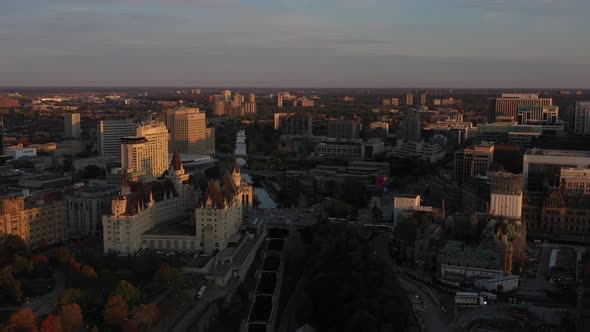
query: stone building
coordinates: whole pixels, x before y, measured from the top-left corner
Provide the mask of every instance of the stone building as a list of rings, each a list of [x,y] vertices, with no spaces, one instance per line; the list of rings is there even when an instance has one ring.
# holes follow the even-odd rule
[[[523,248],[526,248],[526,227],[518,220],[480,215],[473,215],[471,219],[471,228],[468,232],[477,234],[473,237],[465,233],[467,240],[449,240],[440,251],[439,260],[441,279],[470,284],[476,280],[512,274],[514,263],[521,260],[524,254]],[[451,220],[447,219],[445,226],[446,230],[454,227]]]
[[[552,236],[566,235],[585,236],[590,235],[590,213],[588,209],[590,206],[590,195],[586,195],[574,192],[569,192],[564,188],[556,188],[543,192],[527,192],[524,197],[523,202],[523,220],[526,224],[529,231],[541,234],[548,234]]]
[[[9,235],[15,235],[19,236],[31,247],[36,247],[40,242],[53,243],[62,242],[66,240],[65,214],[65,205],[60,193],[54,192],[37,197],[33,197],[26,199],[22,196],[10,197],[3,197],[0,204],[0,238]]]
[[[111,203],[111,214],[104,215],[102,220],[103,228],[104,252],[114,251],[121,253],[134,253],[147,246],[142,246],[142,235],[160,224],[181,218],[190,220],[195,202],[194,188],[190,182],[190,175],[185,173],[178,152],[176,152],[170,167],[163,178],[147,183],[137,182],[128,182],[125,175],[121,194],[114,198]]]
[[[253,188],[247,182],[242,180],[240,172],[239,166],[236,161],[231,172],[226,172],[222,178],[216,181],[210,180],[205,191],[197,201],[197,206],[195,210],[196,224],[196,234],[201,250],[207,253],[215,251],[223,250],[238,232],[240,226],[242,221],[242,213],[243,207],[250,207],[252,203]]]

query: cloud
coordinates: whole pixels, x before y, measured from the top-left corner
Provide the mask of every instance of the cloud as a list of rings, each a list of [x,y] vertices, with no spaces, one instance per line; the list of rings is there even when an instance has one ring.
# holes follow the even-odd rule
[[[246,85],[289,85],[340,84],[363,85],[446,84],[456,85],[478,82],[485,86],[485,78],[490,77],[490,85],[507,84],[511,82],[566,85],[568,81],[588,85],[590,62],[589,35],[577,27],[574,20],[550,21],[537,19],[540,15],[524,16],[518,14],[524,4],[537,3],[547,9],[555,3],[544,4],[534,0],[492,1],[444,0],[400,0],[385,2],[373,0],[374,7],[354,9],[353,0],[327,2],[278,0],[239,1],[235,0],[103,0],[22,0],[0,6],[0,39],[6,47],[0,57],[0,85],[28,84],[181,85],[197,82],[202,85],[230,85],[234,82]],[[585,7],[583,3],[575,12],[583,17]],[[432,12],[421,11],[425,3],[431,7]],[[481,17],[493,22],[482,24]],[[505,81],[496,72],[504,73]]]
[[[507,12],[520,14],[524,15],[537,14],[557,15],[558,14],[570,14],[577,9],[584,6],[588,8],[588,4],[586,0],[455,0],[459,5],[468,7],[477,8],[485,10],[492,10],[498,12]]]

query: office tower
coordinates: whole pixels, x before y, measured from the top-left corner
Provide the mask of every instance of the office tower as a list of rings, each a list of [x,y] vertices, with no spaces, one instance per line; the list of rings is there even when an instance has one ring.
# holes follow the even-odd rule
[[[399,106],[400,101],[399,98],[392,98],[391,101],[391,105],[394,106]]]
[[[281,135],[308,136],[312,136],[312,120],[311,116],[302,114],[292,114],[277,113],[275,116],[275,129],[280,130]]]
[[[590,194],[590,169],[578,168],[562,168],[560,174],[560,188],[561,188],[569,192],[578,193],[588,195]]]
[[[277,95],[277,106],[278,108],[282,108],[284,106],[284,102],[285,100],[289,100],[290,102],[291,97],[289,92],[279,92]]]
[[[254,93],[250,93],[248,96],[248,102],[255,103],[256,101],[256,97]]]
[[[590,135],[590,101],[586,101],[584,102],[577,102],[574,113],[574,133],[580,135]]]
[[[256,103],[248,101],[248,102],[243,103],[241,107],[242,108],[241,111],[242,115],[253,114],[255,114],[257,111]]]
[[[168,147],[169,133],[164,123],[157,122],[147,123],[136,128],[136,135],[122,138],[121,143],[121,163],[124,170],[129,173],[139,173],[143,174],[143,182],[151,182],[161,176],[168,167]]]
[[[206,123],[206,114],[200,112],[199,108],[181,108],[177,109],[169,109],[166,113],[167,118],[166,123],[167,127],[170,132],[169,151],[177,151],[182,154],[212,155],[215,153],[214,146],[214,133],[213,128],[207,128]]]
[[[4,150],[4,126],[3,117],[0,116],[0,156],[4,155],[5,151]]]
[[[501,216],[513,219],[520,219],[522,215],[523,192],[522,188],[522,175],[505,172],[488,172],[488,176],[491,181],[490,214],[496,216]]]
[[[560,183],[559,179],[562,168],[590,168],[590,152],[586,151],[551,150],[547,149],[530,149],[525,152],[523,159],[523,169],[524,185],[525,191],[543,191],[548,188],[558,187]]]
[[[210,95],[209,98],[209,102],[211,103],[220,102],[218,101],[223,101],[223,96],[221,95],[218,94],[214,95]]]
[[[454,181],[459,185],[461,185],[468,180],[469,176],[485,176],[489,170],[490,165],[493,163],[494,147],[494,143],[485,142],[481,142],[481,144],[472,146],[455,152],[454,171]]]
[[[518,114],[517,119],[519,125],[548,125],[557,124],[559,121],[559,108],[560,107],[556,106],[529,105],[525,106],[520,106],[518,109]]]
[[[81,136],[80,117],[80,113],[65,113],[64,118],[65,136],[67,137],[74,138],[78,138]]]
[[[424,92],[420,94],[420,105],[426,105],[427,101],[427,94],[428,93]]]
[[[275,113],[274,116],[274,129],[277,130],[280,128],[280,118],[284,116],[289,116],[289,114],[287,113]]]
[[[121,153],[121,138],[123,137],[135,135],[135,129],[137,125],[132,119],[124,119],[122,120],[106,120],[100,121],[98,130],[99,138],[100,152],[101,156],[114,156],[120,159]]]
[[[353,120],[333,120],[328,123],[328,137],[333,138],[344,140],[353,139],[358,139],[358,130],[356,122]]]
[[[383,106],[387,106],[391,105],[391,99],[384,99],[382,100],[382,104]]]
[[[223,101],[218,101],[214,102],[213,110],[213,114],[217,116],[224,116],[226,112],[225,111],[225,102]]]
[[[222,95],[223,101],[231,101],[231,94],[232,94],[230,90],[224,90],[223,92],[222,90]]]
[[[238,93],[235,93],[233,96],[231,104],[233,108],[239,108],[244,102],[244,96]]]
[[[400,124],[399,136],[398,138],[405,141],[412,141],[412,142],[421,140],[421,134],[422,126],[419,111],[411,110],[406,114],[406,118]]]
[[[407,93],[406,96],[406,105],[413,105],[413,94],[411,93]]]
[[[540,98],[538,94],[502,94],[501,97],[490,98],[489,103],[489,115],[488,122],[495,122],[497,117],[511,117],[513,121],[517,118],[519,106],[532,106],[537,105],[548,106],[552,106],[552,98]]]

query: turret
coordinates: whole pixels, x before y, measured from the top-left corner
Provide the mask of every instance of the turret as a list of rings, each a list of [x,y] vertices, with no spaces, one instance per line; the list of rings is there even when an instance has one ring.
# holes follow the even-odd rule
[[[241,182],[241,178],[240,167],[236,159],[234,162],[232,172],[233,179],[236,186],[236,187],[240,187]]]
[[[115,198],[112,201],[111,213],[116,217],[120,216],[126,212],[127,202],[126,197],[124,196],[119,196]]]

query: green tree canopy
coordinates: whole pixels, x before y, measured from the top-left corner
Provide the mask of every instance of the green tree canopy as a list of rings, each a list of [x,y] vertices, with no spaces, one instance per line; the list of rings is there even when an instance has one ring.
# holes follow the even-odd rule
[[[140,290],[133,285],[125,280],[121,280],[117,285],[113,293],[113,295],[119,296],[127,303],[131,305],[138,303],[140,298]]]
[[[63,290],[58,296],[56,300],[56,304],[60,306],[61,306],[78,303],[79,302],[81,293],[79,289],[68,288],[68,289]]]

